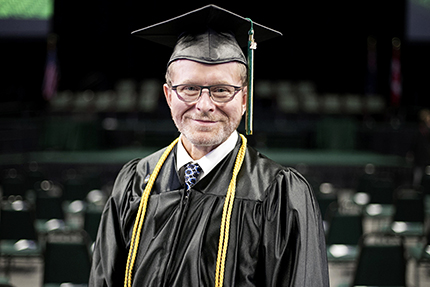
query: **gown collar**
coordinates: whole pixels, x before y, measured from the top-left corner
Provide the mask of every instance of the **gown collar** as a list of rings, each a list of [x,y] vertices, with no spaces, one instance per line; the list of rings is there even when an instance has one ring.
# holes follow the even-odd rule
[[[235,148],[238,139],[238,135],[237,131],[234,131],[225,142],[198,160],[193,160],[185,149],[180,138],[177,145],[176,162],[176,169],[178,172],[181,167],[190,162],[197,163],[199,164],[203,171],[199,177],[200,180],[206,175],[223,159]]]

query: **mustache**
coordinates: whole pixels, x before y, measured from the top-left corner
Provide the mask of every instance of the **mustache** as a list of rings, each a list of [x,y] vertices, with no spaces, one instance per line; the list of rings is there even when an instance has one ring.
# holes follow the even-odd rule
[[[201,113],[195,113],[186,115],[186,117],[191,119],[193,120],[210,121],[218,121],[223,120],[219,117],[215,117],[212,115],[208,113],[203,112]]]

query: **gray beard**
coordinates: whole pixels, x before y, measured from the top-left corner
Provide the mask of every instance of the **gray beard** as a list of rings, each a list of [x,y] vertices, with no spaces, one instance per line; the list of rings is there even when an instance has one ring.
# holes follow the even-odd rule
[[[236,123],[231,121],[225,126],[211,138],[205,137],[200,136],[195,134],[196,129],[190,125],[184,124],[184,120],[182,118],[181,122],[182,130],[179,126],[174,119],[173,119],[178,129],[193,145],[198,146],[217,146],[221,144],[236,130],[240,123],[240,121]],[[205,129],[203,128],[198,131],[201,132],[210,132],[209,128]],[[207,119],[211,119],[209,118],[204,116],[199,118]]]

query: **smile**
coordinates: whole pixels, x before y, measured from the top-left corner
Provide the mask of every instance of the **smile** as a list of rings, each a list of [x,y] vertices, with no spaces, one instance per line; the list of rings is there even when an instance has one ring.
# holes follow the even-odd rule
[[[200,124],[216,124],[218,121],[209,120],[201,119],[194,119],[192,120]]]

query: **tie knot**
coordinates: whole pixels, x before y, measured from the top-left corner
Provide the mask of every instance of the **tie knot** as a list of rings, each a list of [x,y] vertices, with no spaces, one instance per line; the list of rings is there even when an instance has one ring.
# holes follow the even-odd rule
[[[189,190],[192,186],[196,184],[198,175],[202,172],[202,170],[198,163],[188,163],[185,167],[185,172],[184,176],[186,188],[186,190]]]

